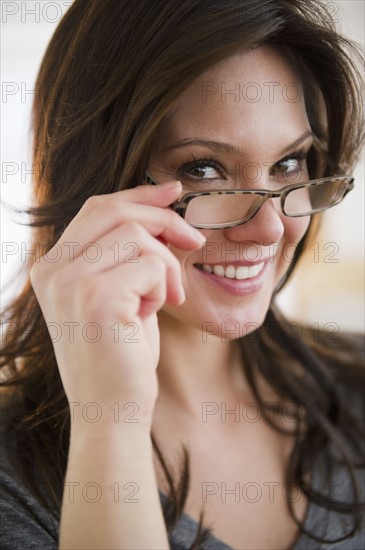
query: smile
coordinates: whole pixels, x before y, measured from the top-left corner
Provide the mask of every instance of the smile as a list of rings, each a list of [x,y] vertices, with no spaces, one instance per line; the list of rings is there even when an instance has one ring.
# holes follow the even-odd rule
[[[250,266],[240,266],[236,267],[232,265],[229,265],[225,267],[223,265],[195,264],[195,267],[208,273],[213,274],[219,277],[231,279],[242,280],[250,279],[255,277],[264,269],[265,262],[263,262]]]

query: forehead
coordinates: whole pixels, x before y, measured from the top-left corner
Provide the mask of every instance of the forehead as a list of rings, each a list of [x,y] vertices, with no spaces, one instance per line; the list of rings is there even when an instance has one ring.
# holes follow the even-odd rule
[[[202,74],[187,88],[175,102],[170,116],[162,129],[164,138],[183,138],[195,135],[228,139],[232,142],[245,140],[258,141],[281,135],[284,141],[291,138],[309,127],[304,101],[302,85],[298,74],[284,57],[268,47],[261,47],[252,51],[235,54],[218,63]]]

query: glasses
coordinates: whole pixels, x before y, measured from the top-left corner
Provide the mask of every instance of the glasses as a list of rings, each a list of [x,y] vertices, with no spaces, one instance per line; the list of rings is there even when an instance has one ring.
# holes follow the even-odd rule
[[[274,198],[280,198],[280,206],[284,215],[290,217],[301,217],[311,215],[325,210],[340,203],[354,186],[354,178],[349,176],[334,176],[286,186],[276,191],[272,191],[264,189],[256,190],[240,190],[232,189],[197,192],[188,192],[172,204],[171,208],[195,228],[204,229],[224,229],[244,224],[254,217],[267,200]],[[157,185],[157,181],[146,172],[145,179],[148,184]]]

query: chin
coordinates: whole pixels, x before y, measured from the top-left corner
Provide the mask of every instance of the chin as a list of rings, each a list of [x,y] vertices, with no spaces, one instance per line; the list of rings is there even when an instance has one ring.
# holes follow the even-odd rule
[[[258,329],[264,322],[270,304],[268,300],[264,303],[259,304],[257,299],[254,304],[243,304],[242,307],[228,307],[216,304],[209,307],[193,308],[189,307],[188,300],[182,306],[175,308],[166,305],[162,312],[181,324],[196,329],[201,333],[202,342],[208,342],[213,338],[218,338],[223,342],[234,340],[244,337]]]
[[[220,322],[212,323],[206,323],[201,326],[204,337],[206,340],[213,335],[219,338],[222,342],[234,340],[245,337],[258,329],[263,323],[265,319],[267,311],[267,309],[260,311],[255,310],[250,313],[249,311],[245,311],[238,315],[232,312],[221,318]]]

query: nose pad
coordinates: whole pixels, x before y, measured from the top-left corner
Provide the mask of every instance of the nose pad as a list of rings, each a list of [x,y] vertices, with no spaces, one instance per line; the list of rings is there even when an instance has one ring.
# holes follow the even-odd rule
[[[272,198],[267,200],[250,220],[243,224],[223,230],[228,239],[235,241],[247,241],[245,240],[257,241],[266,245],[275,243],[280,241],[284,233],[284,224],[283,219],[284,215],[281,210],[280,203],[280,198]]]

